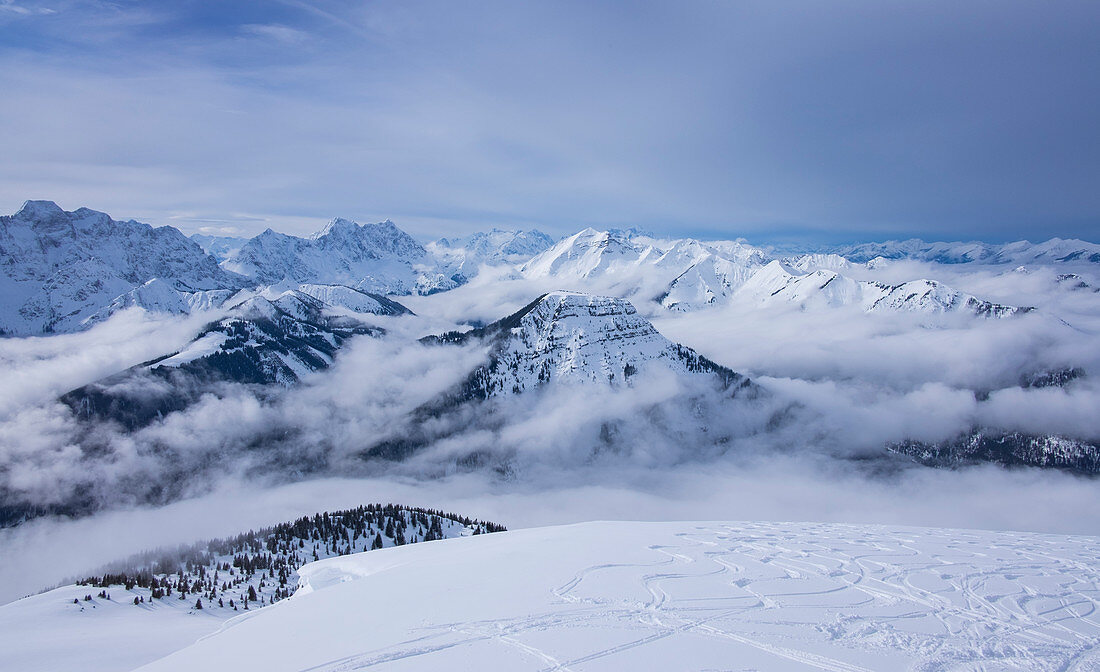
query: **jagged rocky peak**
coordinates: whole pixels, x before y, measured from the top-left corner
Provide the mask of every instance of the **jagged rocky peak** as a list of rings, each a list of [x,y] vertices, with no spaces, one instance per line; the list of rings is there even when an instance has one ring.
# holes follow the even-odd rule
[[[115,221],[106,214],[83,207],[68,213],[52,201],[27,201],[18,213],[0,218],[0,275],[0,333],[19,335],[73,331],[87,327],[90,318],[121,296],[158,277],[182,292],[242,288],[248,281],[220,268],[215,260],[177,230],[169,226],[156,228],[134,221]]]
[[[583,332],[586,340],[599,339],[600,333],[616,341],[637,337],[659,336],[654,327],[638,314],[632,303],[621,298],[566,291],[554,291],[541,296],[511,315],[484,327],[463,333],[453,332],[428,340],[449,342],[456,341],[461,342],[473,338],[520,338],[535,348],[559,347],[568,332]]]
[[[337,216],[322,229],[309,238],[325,247],[338,247],[345,250],[350,246],[359,248],[368,256],[378,258],[393,256],[405,258],[419,258],[427,252],[418,242],[388,219],[381,222],[362,224]]]
[[[26,200],[14,217],[25,220],[44,221],[52,219],[63,218],[68,214],[55,202],[48,200]]]
[[[337,235],[348,235],[346,234],[357,232],[359,227],[357,223],[341,217],[335,217],[319,230],[309,236],[310,239],[316,240],[326,236]]]
[[[427,244],[426,249],[436,260],[444,270],[470,277],[477,275],[482,265],[496,266],[521,264],[547,249],[554,244],[554,240],[538,230],[506,230],[495,228],[487,232],[478,232],[462,238],[442,238]]]
[[[431,264],[426,251],[415,239],[388,220],[380,223],[361,225],[343,218],[336,218],[320,231],[307,239],[268,230],[245,243],[235,255],[222,262],[223,267],[248,277],[261,284],[274,284],[286,281],[298,284],[339,284],[379,294],[427,294],[452,288],[464,282],[465,278],[439,273]]]

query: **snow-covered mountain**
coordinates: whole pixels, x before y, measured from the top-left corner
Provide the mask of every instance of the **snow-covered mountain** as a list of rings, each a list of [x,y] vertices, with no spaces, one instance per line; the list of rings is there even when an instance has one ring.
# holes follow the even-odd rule
[[[249,238],[226,236],[216,236],[201,234],[193,234],[189,238],[197,243],[208,254],[212,256],[220,263],[236,255],[244,245],[248,242]]]
[[[974,315],[1000,317],[1028,310],[986,301],[931,280],[921,279],[899,284],[856,280],[841,274],[856,265],[838,254],[814,253],[772,260],[764,250],[737,241],[703,242],[691,239],[661,240],[646,236],[630,237],[613,232],[588,229],[562,240],[518,268],[526,278],[558,281],[572,288],[593,289],[646,301],[652,297],[664,308],[676,311],[690,311],[739,300],[757,306],[795,305],[822,308],[856,305],[868,312],[970,313]]]
[[[873,525],[709,521],[705,522],[595,522],[458,538],[330,558],[302,567],[298,593],[275,607],[207,626],[212,634],[180,650],[148,638],[127,639],[125,647],[164,657],[140,669],[144,672],[183,672],[230,667],[247,656],[249,668],[267,671],[379,669],[424,670],[736,670],[867,672],[874,670],[1092,670],[1100,663],[1096,647],[1100,626],[1089,616],[1091,604],[1100,598],[1100,544],[1095,537]],[[0,652],[5,668],[26,670],[75,668],[98,672],[95,654],[66,666],[80,620],[75,616],[28,623],[30,613],[77,611],[69,593],[47,594],[0,608],[10,641]],[[132,614],[127,622],[136,625],[155,607],[105,605],[98,607]],[[124,640],[89,641],[86,652],[109,651]],[[131,597],[131,593],[112,590],[112,603]],[[93,628],[98,613],[83,620]]]
[[[461,238],[442,238],[427,244],[425,249],[437,260],[438,264],[453,274],[457,273],[469,278],[475,276],[482,265],[514,265],[521,264],[553,245],[554,240],[540,231],[504,230],[494,228],[487,232],[480,232]]]
[[[84,321],[121,296],[156,278],[176,292],[191,293],[206,290],[240,289],[248,284],[246,280],[219,267],[216,261],[176,229],[168,226],[155,228],[135,221],[117,222],[104,213],[82,208],[68,213],[51,201],[27,201],[16,215],[0,217],[0,334],[19,335],[72,331],[85,326]],[[178,305],[165,294],[172,309]]]
[[[591,228],[587,228],[559,241],[551,247],[521,265],[519,270],[527,278],[556,277],[588,278],[613,273],[623,273],[635,268],[646,259],[659,257],[659,252],[654,248],[636,243],[629,238],[607,231],[597,231]]]
[[[478,339],[490,345],[490,361],[474,371],[463,385],[463,395],[468,398],[487,399],[498,395],[520,393],[549,383],[597,382],[615,386],[629,384],[632,376],[656,367],[679,374],[709,376],[735,392],[752,390],[756,387],[746,378],[707,359],[688,348],[672,342],[661,335],[650,322],[639,315],[631,303],[623,299],[559,291],[543,295],[514,314],[483,328],[431,338],[429,342],[450,343]]]
[[[718,304],[729,298],[751,278],[760,268],[756,260],[750,264],[739,263],[714,254],[708,254],[696,261],[667,285],[667,289],[658,298],[661,305],[670,310],[687,311]]]
[[[381,294],[428,294],[453,288],[466,281],[461,275],[447,275],[437,270],[434,261],[424,248],[411,237],[388,220],[378,223],[361,224],[336,217],[325,228],[307,239],[276,232],[270,229],[251,239],[236,254],[222,263],[224,268],[251,278],[258,284],[268,285],[285,282],[316,284],[338,284]]]
[[[700,241],[692,239],[662,239],[634,230],[584,230],[554,243],[540,231],[489,231],[458,239],[440,239],[424,247],[389,221],[362,225],[338,217],[309,239],[268,231],[249,239],[195,235],[190,240],[171,227],[154,228],[135,222],[116,222],[105,215],[84,208],[68,214],[49,201],[28,201],[17,215],[0,218],[0,250],[4,255],[0,289],[0,333],[12,335],[74,331],[102,321],[120,310],[136,306],[152,312],[179,314],[217,308],[245,286],[272,286],[325,295],[321,300],[359,312],[382,312],[381,303],[358,294],[431,294],[461,286],[483,265],[514,265],[519,277],[546,285],[618,296],[676,311],[691,311],[740,299],[758,304],[835,306],[857,304],[867,311],[971,312],[980,315],[1006,315],[1018,309],[988,302],[927,279],[907,283],[858,281],[842,276],[866,259],[864,274],[892,258],[910,257],[946,263],[1087,263],[1100,256],[1100,245],[1056,239],[1041,244],[927,243],[915,240],[852,246],[836,253],[815,253],[779,259],[742,241]],[[197,243],[223,261],[220,266]]]
[[[826,270],[840,272],[851,268],[855,265],[847,259],[839,255],[831,253],[809,253],[782,259],[783,263],[791,268],[807,273],[822,270]]]
[[[589,228],[559,241],[552,247],[520,266],[519,272],[528,279],[553,280],[574,288],[613,292],[625,296],[635,295],[642,300],[655,299],[665,307],[676,310],[691,310],[719,303],[731,295],[768,259],[763,250],[735,241],[703,242],[692,239],[663,240],[619,231],[599,231]]]
[[[887,259],[914,259],[946,264],[974,263],[989,264],[1016,264],[1100,263],[1100,245],[1075,239],[1053,238],[1040,244],[1023,241],[1001,244],[993,244],[975,241],[971,242],[927,242],[917,239],[848,245],[832,250],[837,254],[857,263],[867,262],[879,257]]]
[[[802,308],[822,308],[842,306],[857,306],[866,312],[912,312],[933,314],[956,313],[998,318],[1029,312],[1030,308],[1006,306],[986,301],[931,280],[924,279],[897,284],[868,281],[858,281],[831,270],[815,270],[811,272],[802,272],[775,259],[753,274],[736,293],[736,298],[757,305],[795,305]],[[812,263],[805,263],[806,268],[814,267]]]
[[[325,303],[303,292],[289,290],[271,298],[254,294],[231,307],[227,316],[205,327],[189,345],[181,350],[65,394],[62,399],[81,418],[112,420],[132,429],[189,406],[206,393],[214,391],[223,383],[289,386],[308,373],[328,368],[342,345],[355,334],[380,335],[381,329],[365,326],[351,318],[331,315]]]
[[[624,299],[556,290],[541,296],[512,315],[484,327],[422,338],[420,342],[436,347],[470,346],[485,353],[460,381],[413,410],[400,426],[396,425],[360,454],[365,460],[414,461],[422,448],[464,432],[496,432],[509,413],[497,413],[497,408],[523,395],[527,400],[511,408],[538,413],[543,401],[574,393],[608,395],[658,387],[678,392],[658,409],[650,408],[653,417],[667,415],[667,421],[658,421],[659,431],[675,432],[688,460],[728,449],[731,442],[765,428],[777,410],[764,390],[745,376],[713,362],[689,348],[666,339]],[[625,457],[632,449],[617,438],[644,424],[632,415],[620,418],[603,418],[594,425],[580,421],[568,431],[595,431],[598,440]],[[453,453],[454,464],[464,468],[494,464],[494,468],[509,469],[514,456],[509,449]],[[436,459],[426,469],[446,468],[449,463]],[[736,427],[725,427],[723,420],[737,418]],[[712,409],[723,416],[717,421],[707,415]],[[685,441],[683,436],[696,436],[699,442]]]

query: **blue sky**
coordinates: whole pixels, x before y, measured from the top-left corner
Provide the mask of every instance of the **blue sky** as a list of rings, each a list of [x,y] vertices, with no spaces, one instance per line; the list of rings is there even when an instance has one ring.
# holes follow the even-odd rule
[[[662,233],[748,239],[755,242],[833,242],[893,238],[1032,240],[1054,237],[1100,238],[1100,2],[829,2],[548,3],[430,2],[0,0],[0,211],[12,212],[27,198],[52,198],[68,209],[85,206],[186,230],[253,234],[267,228],[305,234],[337,215],[364,220],[390,219],[418,236],[454,235],[493,226],[536,227],[557,235],[584,228],[638,226]]]

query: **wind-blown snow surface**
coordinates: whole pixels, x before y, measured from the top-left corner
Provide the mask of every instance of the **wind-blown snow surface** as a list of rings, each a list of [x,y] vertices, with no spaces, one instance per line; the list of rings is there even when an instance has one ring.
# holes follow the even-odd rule
[[[290,599],[235,620],[190,647],[140,669],[152,672],[226,668],[246,661],[250,669],[276,670],[670,670],[693,669],[780,670],[1100,670],[1100,626],[1091,616],[1100,597],[1100,539],[1017,533],[798,523],[701,523],[590,523],[420,544],[320,561],[299,570],[305,587]]]

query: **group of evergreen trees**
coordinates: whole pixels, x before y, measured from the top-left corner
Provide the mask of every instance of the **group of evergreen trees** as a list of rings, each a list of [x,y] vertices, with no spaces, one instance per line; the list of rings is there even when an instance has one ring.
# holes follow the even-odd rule
[[[80,585],[100,587],[124,586],[125,590],[137,592],[133,603],[140,606],[148,601],[172,598],[184,601],[194,600],[193,609],[218,608],[237,610],[266,605],[288,597],[297,589],[297,569],[307,563],[325,558],[392,546],[436,540],[466,534],[480,534],[505,531],[503,526],[441,511],[392,505],[371,504],[348,510],[320,513],[268,528],[167,550],[162,549],[139,554],[96,575],[76,581]]]

